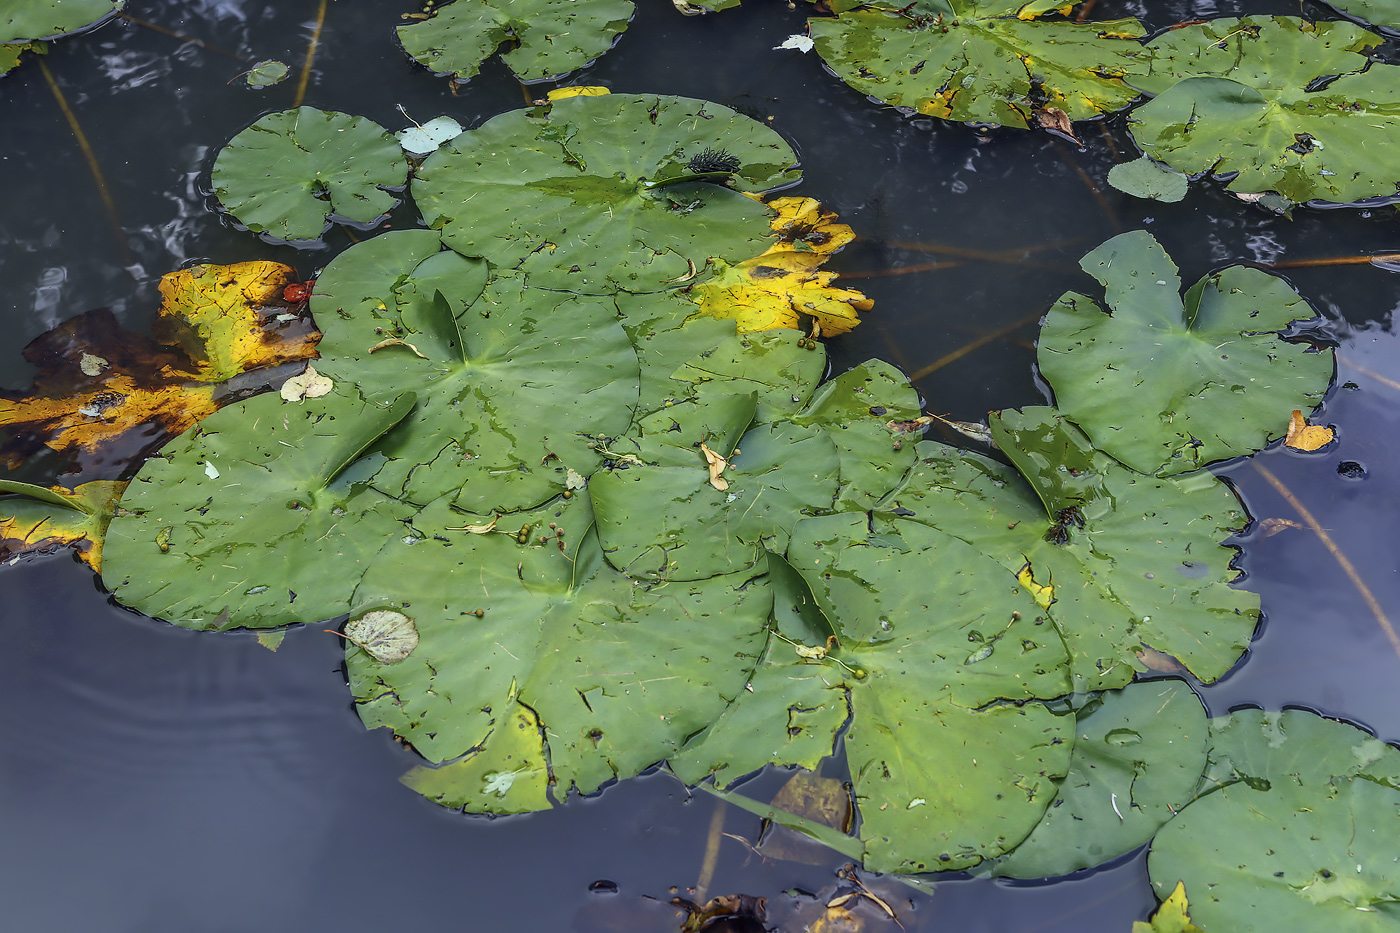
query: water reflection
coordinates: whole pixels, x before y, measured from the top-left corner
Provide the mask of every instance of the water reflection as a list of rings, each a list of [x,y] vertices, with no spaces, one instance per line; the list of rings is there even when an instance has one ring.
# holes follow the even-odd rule
[[[3,691],[0,887],[12,927],[29,930],[397,929],[406,923],[565,930],[601,875],[617,882],[623,896],[661,896],[696,879],[715,803],[688,795],[663,774],[632,781],[557,812],[510,820],[470,820],[442,811],[396,783],[407,759],[384,735],[367,734],[349,708],[335,639],[310,629],[293,632],[275,656],[244,636],[190,635],[109,607],[84,570],[61,560],[0,569],[12,663]],[[1090,288],[1077,258],[1119,230],[1149,228],[1175,258],[1187,283],[1227,263],[1366,253],[1393,247],[1393,209],[1296,210],[1292,221],[1239,201],[1212,182],[1198,182],[1179,205],[1132,200],[1105,185],[1108,167],[1137,153],[1119,116],[1082,127],[1083,150],[1036,133],[976,130],[904,115],[870,102],[826,73],[817,57],[772,49],[804,26],[806,7],[751,3],[717,16],[681,18],[665,3],[645,4],[616,48],[573,80],[719,100],[767,122],[797,145],[807,177],[796,193],[822,198],[863,236],[834,263],[878,302],[865,324],[831,347],[837,370],[878,355],[906,368],[935,412],[977,421],[986,410],[1041,401],[1033,369],[1035,320],[1064,290]],[[0,354],[0,378],[11,387],[29,382],[18,351],[33,337],[88,307],[111,306],[126,326],[148,324],[158,276],[191,260],[279,259],[309,273],[350,241],[340,233],[319,253],[268,247],[206,210],[207,174],[215,149],[263,113],[290,105],[295,80],[258,93],[231,79],[262,57],[299,65],[316,3],[252,4],[242,0],[161,0],[138,11],[164,33],[124,19],[54,48],[46,63],[95,150],[121,222],[114,231],[54,94],[33,66],[0,80],[0,191],[7,209],[0,221],[0,316],[9,339]],[[1391,315],[1400,303],[1400,278],[1380,267],[1292,268],[1286,277],[1333,320],[1349,323],[1340,382],[1323,415],[1343,431],[1336,450],[1310,457],[1277,450],[1258,459],[1325,525],[1385,609],[1400,617],[1400,476],[1394,468],[1400,370]],[[1204,695],[1215,713],[1241,703],[1305,703],[1400,739],[1396,656],[1370,608],[1312,532],[1289,528],[1245,538],[1248,585],[1263,594],[1269,620],[1246,665]],[[401,127],[400,103],[422,120],[447,113],[469,127],[524,100],[498,62],[458,93],[404,60],[390,32],[416,1],[340,0],[331,6],[307,101]],[[906,928],[1039,931],[1124,929],[1151,904],[1139,856],[1082,879],[1046,888],[956,880],[919,904]],[[827,884],[832,871],[759,861],[735,842],[723,851],[714,890],[769,895]],[[1096,16],[1138,15],[1154,31],[1184,19],[1288,8],[1257,2],[1103,0]],[[1257,519],[1298,515],[1250,463],[1227,470]],[[417,222],[411,205],[395,213],[396,227]],[[1363,464],[1365,479],[1350,478],[1343,463]]]

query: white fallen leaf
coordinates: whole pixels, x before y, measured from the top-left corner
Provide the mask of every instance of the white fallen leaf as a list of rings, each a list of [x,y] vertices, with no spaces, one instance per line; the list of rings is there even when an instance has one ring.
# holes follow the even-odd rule
[[[280,395],[287,402],[297,402],[305,399],[324,396],[333,390],[334,384],[331,379],[317,372],[312,365],[308,365],[302,374],[287,379],[281,388]]]
[[[426,155],[435,151],[442,143],[454,138],[462,133],[463,129],[457,121],[447,116],[441,116],[423,124],[398,131],[395,135],[403,149],[413,155]]]
[[[385,663],[394,663],[407,658],[418,645],[419,637],[412,619],[401,613],[393,610],[373,610],[345,624],[344,638],[360,647],[378,660]]]
[[[512,787],[518,772],[512,771],[505,772],[492,772],[484,775],[484,784],[483,793],[488,794],[494,794],[504,797]]]
[[[206,461],[205,466],[205,473],[210,478],[219,478],[220,473],[214,465],[210,462]]]
[[[571,490],[577,490],[585,487],[587,480],[582,475],[572,468],[566,468],[566,489]]]
[[[779,46],[773,48],[776,50],[787,49],[797,50],[805,53],[811,51],[814,46],[814,40],[808,36],[802,35],[792,35]]]
[[[83,373],[88,376],[96,376],[110,363],[105,358],[84,352],[80,361],[80,368]]]

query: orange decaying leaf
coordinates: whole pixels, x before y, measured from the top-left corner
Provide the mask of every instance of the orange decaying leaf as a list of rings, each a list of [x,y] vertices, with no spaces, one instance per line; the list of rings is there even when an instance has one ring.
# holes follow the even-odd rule
[[[222,394],[217,384],[250,369],[313,358],[319,334],[307,316],[281,296],[293,270],[275,263],[258,262],[223,266],[203,265],[164,276],[159,286],[164,300],[154,329],[165,343],[123,329],[109,310],[100,309],[73,317],[31,342],[22,355],[39,370],[29,392],[0,392],[0,424],[7,428],[0,446],[0,463],[12,468],[46,445],[93,474],[113,476],[217,409]]]
[[[736,319],[740,333],[779,328],[801,328],[804,316],[812,318],[824,335],[844,334],[859,323],[857,312],[869,310],[874,304],[859,291],[832,287],[835,273],[820,271],[820,266],[835,252],[855,238],[849,226],[837,222],[835,213],[823,210],[819,202],[809,198],[778,198],[768,203],[777,213],[769,224],[779,240],[761,255],[732,266],[712,260],[718,271],[714,277],[691,288],[690,296],[705,314],[716,317]]]
[[[1293,410],[1285,440],[1285,446],[1300,451],[1315,451],[1331,443],[1335,436],[1335,432],[1330,427],[1309,424],[1300,410]]]

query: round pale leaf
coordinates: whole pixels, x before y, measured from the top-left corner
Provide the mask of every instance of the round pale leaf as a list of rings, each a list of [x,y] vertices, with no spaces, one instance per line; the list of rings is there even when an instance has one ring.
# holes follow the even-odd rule
[[[344,632],[347,641],[365,651],[382,663],[395,663],[408,657],[419,644],[418,634],[411,618],[399,612],[391,610],[372,610],[347,622]]]

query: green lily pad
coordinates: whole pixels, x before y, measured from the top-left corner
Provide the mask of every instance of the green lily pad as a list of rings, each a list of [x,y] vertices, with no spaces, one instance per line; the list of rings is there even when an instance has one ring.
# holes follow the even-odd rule
[[[711,392],[726,394],[753,390],[756,394],[755,422],[774,422],[794,415],[809,403],[826,368],[826,355],[822,344],[811,343],[809,349],[798,343],[804,337],[800,331],[776,329],[733,336],[697,354],[673,372],[672,379],[692,384],[697,398]]]
[[[430,231],[401,231],[373,238],[339,255],[318,280],[311,307],[325,328],[317,369],[337,380],[352,380],[367,394],[413,390],[420,401],[415,417],[384,438],[377,449],[389,458],[375,481],[379,489],[423,504],[452,491],[460,507],[487,514],[537,506],[568,488],[569,470],[586,477],[600,464],[599,439],[622,434],[631,421],[637,394],[637,358],[610,302],[520,286],[519,278],[501,277],[485,292],[486,264],[443,249]]]
[[[316,240],[324,233],[333,219],[365,226],[372,225],[399,202],[387,189],[403,187],[407,179],[407,165],[397,141],[379,125],[363,117],[302,107],[266,115],[238,134],[218,153],[212,173],[212,184],[223,208],[251,231],[282,240]]]
[[[718,717],[743,685],[763,646],[773,597],[766,583],[744,572],[686,584],[640,585],[606,565],[593,533],[587,497],[577,496],[536,513],[534,529],[547,517],[556,525],[543,544],[532,535],[453,532],[462,520],[439,506],[415,517],[416,536],[388,541],[354,595],[357,608],[395,608],[413,615],[421,642],[408,659],[385,665],[357,648],[347,653],[348,672],[361,716],[369,726],[390,726],[433,763],[469,756],[471,781],[452,781],[461,795],[443,801],[496,813],[516,806],[508,794],[491,793],[486,775],[514,772],[525,762],[547,761],[556,798],[572,788],[586,794],[614,778],[630,776],[674,753],[690,737]],[[517,704],[537,717],[542,729],[527,741],[512,718]],[[416,786],[430,786],[421,771],[408,779]]]
[[[18,66],[24,52],[32,50],[39,54],[44,54],[46,50],[45,44],[40,42],[35,43],[0,45],[0,75],[7,74]]]
[[[124,8],[125,0],[8,0],[0,14],[0,43],[19,43],[69,34],[100,23]]]
[[[1087,296],[1072,292],[1063,295],[1045,317],[1038,346],[1040,371],[1053,388],[1059,409],[1088,433],[1094,444],[1140,472],[1167,475],[1194,470],[1214,461],[1250,454],[1267,446],[1292,409],[1312,410],[1325,394],[1334,369],[1333,352],[1279,337],[1293,322],[1312,320],[1316,314],[1282,279],[1252,268],[1233,266],[1203,278],[1182,296],[1176,267],[1156,240],[1145,231],[1133,231],[1111,239],[1081,259],[1081,267],[1105,286],[1108,314]]]
[[[758,566],[765,550],[785,551],[792,527],[801,517],[830,507],[837,491],[837,451],[826,433],[815,427],[782,422],[756,426],[744,434],[722,477],[724,490],[711,484],[707,464],[699,451],[689,451],[690,463],[682,465],[639,464],[597,473],[589,484],[597,513],[599,536],[610,563],[629,575],[644,579],[694,580]],[[664,423],[673,409],[664,409],[658,413]]]
[[[1395,857],[1395,840],[1400,829],[1400,752],[1358,729],[1301,711],[1274,713],[1246,710],[1212,723],[1212,763],[1228,759],[1235,779],[1189,804],[1156,835],[1148,865],[1153,884],[1162,895],[1184,880],[1193,920],[1206,930],[1258,931],[1286,929],[1300,933],[1346,933],[1400,929],[1394,906],[1400,899],[1400,866]]]
[[[838,17],[808,20],[817,51],[840,78],[858,91],[921,114],[953,120],[1026,128],[1035,109],[1056,108],[1075,121],[1122,109],[1135,99],[1138,93],[1121,80],[1147,54],[1138,40],[1146,31],[1134,18],[1085,24],[1035,22],[1033,5],[1013,0],[922,0],[897,10],[889,6],[841,13]]]
[[[920,410],[918,396],[903,373],[885,362],[872,359],[821,385],[804,410],[791,417],[796,424],[822,426],[836,446],[840,460],[840,487],[835,505],[836,510],[867,510],[899,483],[915,459],[914,444],[902,441],[903,433],[889,424],[919,417]]]
[[[823,758],[832,754],[836,735],[850,715],[844,678],[813,657],[813,649],[824,648],[834,634],[802,577],[782,557],[770,552],[765,556],[774,600],[772,628],[761,660],[745,686],[713,724],[669,760],[670,769],[687,784],[694,784],[713,773],[716,787],[728,785],[768,765],[795,765],[814,771]]]
[[[1400,127],[1400,67],[1370,61],[1363,53],[1381,39],[1349,22],[1309,22],[1293,17],[1259,17],[1214,20],[1168,31],[1149,44],[1154,53],[1143,76],[1129,78],[1136,87],[1158,96],[1133,112],[1130,125],[1134,139],[1146,154],[1184,173],[1238,173],[1226,186],[1238,193],[1274,192],[1297,203],[1314,199],[1343,203],[1376,196],[1394,196],[1400,188],[1400,161],[1390,156],[1390,141]]]
[[[626,28],[635,10],[630,0],[457,0],[437,7],[428,19],[397,27],[398,37],[408,55],[438,75],[452,74],[457,82],[464,83],[476,75],[484,61],[506,42],[513,44],[501,59],[522,82],[531,83],[550,80],[587,65],[607,51]]]
[[[1147,646],[1174,656],[1204,682],[1223,676],[1242,657],[1258,621],[1258,595],[1228,586],[1237,575],[1230,565],[1236,551],[1221,544],[1249,520],[1229,487],[1208,473],[1179,478],[1154,478],[1137,474],[1092,447],[1082,433],[1049,408],[1027,408],[1024,412],[1004,411],[991,420],[996,443],[1018,468],[934,442],[922,442],[908,481],[879,507],[961,538],[1013,572],[1024,571],[1036,586],[1047,586],[1048,611],[1068,647],[1077,692],[1123,687],[1139,665],[1135,653]]]
[[[844,679],[854,716],[844,741],[860,807],[867,869],[916,872],[967,868],[1006,852],[1022,841],[1041,818],[1068,766],[1074,721],[1029,700],[1059,696],[1070,691],[1067,657],[1059,633],[1007,570],[959,540],[934,529],[898,518],[849,513],[805,519],[793,531],[788,559],[808,583],[840,642],[824,661],[831,677]]]
[[[370,488],[374,461],[357,460],[362,452],[413,410],[412,393],[376,401],[364,401],[349,383],[339,383],[330,395],[291,405],[272,393],[217,411],[147,461],[129,485],[105,537],[102,580],[120,602],[147,615],[193,629],[266,628],[329,618],[348,611],[357,580],[386,539],[404,533],[401,522],[412,510]]]
[[[1052,877],[1099,865],[1144,844],[1192,798],[1205,763],[1209,728],[1202,703],[1185,683],[1171,679],[1130,685],[1089,703],[1077,713],[1076,735],[1069,770],[1043,820],[1015,850],[990,866],[989,874],[1022,878]]]
[[[1115,165],[1109,171],[1107,179],[1112,187],[1136,197],[1174,203],[1184,199],[1189,187],[1189,179],[1184,174],[1165,167],[1145,156],[1135,160]]]
[[[1330,0],[1325,4],[1343,13],[1393,34],[1400,33],[1400,5],[1394,0]]]
[[[671,382],[687,388],[693,399],[669,403],[639,420],[628,436],[612,443],[613,468],[595,475],[590,485],[602,546],[614,568],[643,579],[694,580],[757,566],[764,550],[785,551],[791,526],[803,515],[830,509],[837,490],[839,462],[835,445],[822,427],[784,421],[812,396],[825,364],[825,355],[799,347],[797,331],[773,331],[760,334],[731,336],[675,369]],[[717,477],[712,477],[702,445],[729,462]]]
[[[244,77],[248,87],[261,88],[275,85],[286,79],[290,70],[285,63],[274,60],[259,61]]]
[[[696,305],[675,292],[633,294],[623,292],[614,296],[622,323],[637,353],[640,370],[638,413],[651,413],[665,404],[687,398],[693,393],[693,384],[671,379],[676,370],[697,355],[715,349],[727,340],[736,336],[736,322],[697,315]]]
[[[445,144],[420,167],[411,190],[429,226],[442,232],[444,243],[465,255],[486,258],[495,267],[522,271],[531,285],[582,294],[661,290],[694,275],[712,257],[733,263],[760,254],[769,244],[769,209],[739,191],[760,191],[797,182],[796,156],[776,132],[719,104],[684,98],[613,94],[569,97],[549,107],[505,113]],[[740,164],[725,186],[712,175],[696,176],[687,165],[703,152],[720,146]]]

